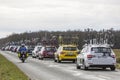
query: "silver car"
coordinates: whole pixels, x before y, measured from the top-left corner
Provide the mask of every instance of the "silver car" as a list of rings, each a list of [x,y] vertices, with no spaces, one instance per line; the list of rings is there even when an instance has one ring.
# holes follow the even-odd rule
[[[35,46],[34,50],[32,52],[32,57],[34,58],[38,57],[38,52],[41,50],[42,46]]]
[[[116,60],[115,55],[113,51],[109,46],[110,45],[102,44],[91,44],[84,46],[84,47],[81,52],[77,57],[76,66],[77,69],[81,69],[82,68],[86,70],[87,69],[90,67],[99,67],[103,69],[105,69],[109,67],[112,71],[115,70]]]

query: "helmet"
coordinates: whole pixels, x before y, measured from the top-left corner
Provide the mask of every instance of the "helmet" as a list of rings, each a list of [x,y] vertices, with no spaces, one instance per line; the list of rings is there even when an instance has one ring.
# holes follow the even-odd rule
[[[24,45],[26,44],[21,44],[22,47],[26,46]]]

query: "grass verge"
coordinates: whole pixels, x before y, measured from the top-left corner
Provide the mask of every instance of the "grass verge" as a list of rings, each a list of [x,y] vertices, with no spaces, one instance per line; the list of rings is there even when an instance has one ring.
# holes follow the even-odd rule
[[[5,57],[0,54],[0,80],[28,80],[28,77],[21,71],[20,70],[20,69],[11,62],[6,59]]]
[[[116,56],[117,63],[116,66],[119,70],[120,68],[120,49],[114,49],[113,51],[115,52]]]

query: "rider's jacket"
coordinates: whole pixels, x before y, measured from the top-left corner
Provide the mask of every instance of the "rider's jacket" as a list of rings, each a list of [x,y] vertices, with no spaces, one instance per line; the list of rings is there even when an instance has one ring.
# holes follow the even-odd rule
[[[26,51],[27,51],[27,48],[25,47],[20,47],[19,52]]]

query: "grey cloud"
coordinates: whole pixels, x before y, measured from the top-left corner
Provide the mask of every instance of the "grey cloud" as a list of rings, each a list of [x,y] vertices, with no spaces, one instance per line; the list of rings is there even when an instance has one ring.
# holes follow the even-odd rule
[[[96,29],[110,28],[112,27],[116,29],[120,29],[120,15],[119,17],[120,11],[120,0],[0,0],[0,29],[1,31],[14,32],[22,32],[32,30],[34,31],[39,30],[57,30],[80,29],[84,29],[88,27],[90,27]]]

